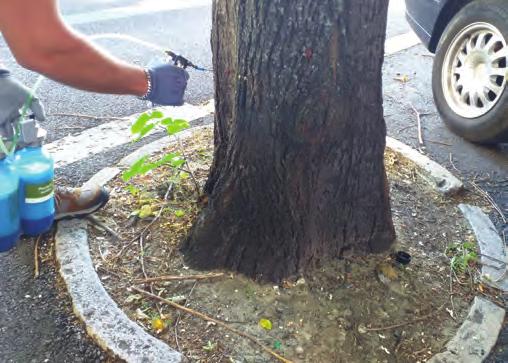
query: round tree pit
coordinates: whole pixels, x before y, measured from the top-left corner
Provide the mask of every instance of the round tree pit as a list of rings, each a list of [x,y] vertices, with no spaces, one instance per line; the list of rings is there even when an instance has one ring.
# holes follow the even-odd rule
[[[455,200],[446,199],[429,189],[413,167],[393,154],[387,153],[385,158],[391,189],[392,209],[398,240],[392,251],[384,255],[363,257],[345,255],[340,258],[333,256],[312,270],[276,285],[259,283],[226,271],[195,271],[184,264],[179,248],[206,199],[199,192],[206,181],[213,154],[213,136],[211,130],[203,130],[164,152],[182,152],[188,163],[178,171],[166,166],[126,183],[119,177],[110,183],[111,201],[99,215],[101,222],[119,234],[118,239],[98,226],[90,225],[90,244],[97,270],[106,289],[126,313],[148,331],[184,354],[193,362],[265,362],[278,361],[268,350],[294,362],[423,362],[442,350],[461,324],[477,291],[485,292],[483,285],[478,284],[475,239],[456,205],[460,201],[469,201],[474,197],[466,193]],[[132,288],[139,288],[214,319],[253,338],[266,349],[216,323],[172,307]],[[410,255],[410,263],[397,263],[394,253],[402,251]]]

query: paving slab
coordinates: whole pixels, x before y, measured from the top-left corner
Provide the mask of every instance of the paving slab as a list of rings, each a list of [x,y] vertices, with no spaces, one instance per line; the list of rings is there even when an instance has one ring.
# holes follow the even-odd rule
[[[462,212],[470,224],[475,234],[481,253],[480,259],[482,267],[482,278],[486,284],[506,292],[508,291],[508,277],[506,273],[508,259],[506,255],[505,245],[493,223],[487,215],[478,207],[460,203],[459,208]]]
[[[494,346],[502,326],[505,314],[505,310],[493,303],[481,297],[476,297],[467,317],[455,336],[447,345],[445,351],[436,355],[427,362],[432,363],[481,363],[487,357]]]
[[[387,136],[386,142],[387,148],[395,152],[412,161],[421,170],[420,175],[436,190],[440,193],[446,195],[452,195],[463,189],[463,183],[448,170],[428,157],[420,153],[416,150],[405,144],[397,140]]]

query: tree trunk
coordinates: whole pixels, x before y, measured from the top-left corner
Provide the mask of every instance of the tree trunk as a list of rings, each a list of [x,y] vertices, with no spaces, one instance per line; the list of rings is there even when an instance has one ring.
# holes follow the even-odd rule
[[[376,253],[388,250],[395,238],[391,214],[387,180],[383,161],[386,131],[383,115],[381,70],[383,61],[388,0],[214,0],[212,42],[216,86],[215,159],[205,190],[210,198],[183,247],[187,262],[198,269],[225,268],[262,280],[277,281],[304,272],[307,268],[331,258],[339,257],[348,250],[356,254]]]

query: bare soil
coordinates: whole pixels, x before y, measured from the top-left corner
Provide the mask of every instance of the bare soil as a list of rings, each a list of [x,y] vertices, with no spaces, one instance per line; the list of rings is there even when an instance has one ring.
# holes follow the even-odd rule
[[[456,206],[459,201],[469,200],[473,197],[466,193],[457,199],[446,199],[429,189],[412,166],[392,153],[385,154],[391,188],[392,207],[398,238],[394,251],[407,251],[413,258],[407,267],[395,263],[392,256],[349,257],[334,260],[278,286],[264,285],[226,271],[224,277],[202,281],[184,280],[141,285],[134,280],[167,275],[185,275],[210,273],[206,271],[195,271],[184,265],[178,248],[200,210],[203,202],[195,184],[204,185],[212,158],[213,138],[211,129],[206,129],[167,151],[175,151],[183,147],[193,178],[186,173],[176,178],[169,166],[133,180],[130,192],[120,177],[110,183],[111,201],[98,217],[121,237],[118,241],[100,227],[90,226],[90,244],[96,268],[106,288],[122,309],[149,332],[185,354],[191,362],[271,362],[275,359],[247,340],[212,324],[153,301],[131,290],[131,286],[144,286],[146,290],[227,323],[237,329],[252,335],[268,348],[295,362],[423,362],[443,349],[465,317],[474,294],[486,291],[478,282],[476,266],[472,263],[464,273],[451,271],[449,246],[475,241],[473,235]],[[271,321],[271,330],[260,327],[261,318]],[[152,215],[142,219],[132,214],[139,210]],[[162,209],[161,218],[153,218]]]

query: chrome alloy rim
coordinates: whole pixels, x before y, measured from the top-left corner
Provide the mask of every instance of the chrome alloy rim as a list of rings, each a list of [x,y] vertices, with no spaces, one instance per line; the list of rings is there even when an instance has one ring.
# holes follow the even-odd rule
[[[508,75],[507,61],[508,57],[508,49],[506,40],[497,28],[487,23],[480,22],[469,25],[456,35],[446,53],[442,71],[442,87],[446,101],[455,113],[465,118],[476,118],[485,115],[497,104],[506,86]]]

